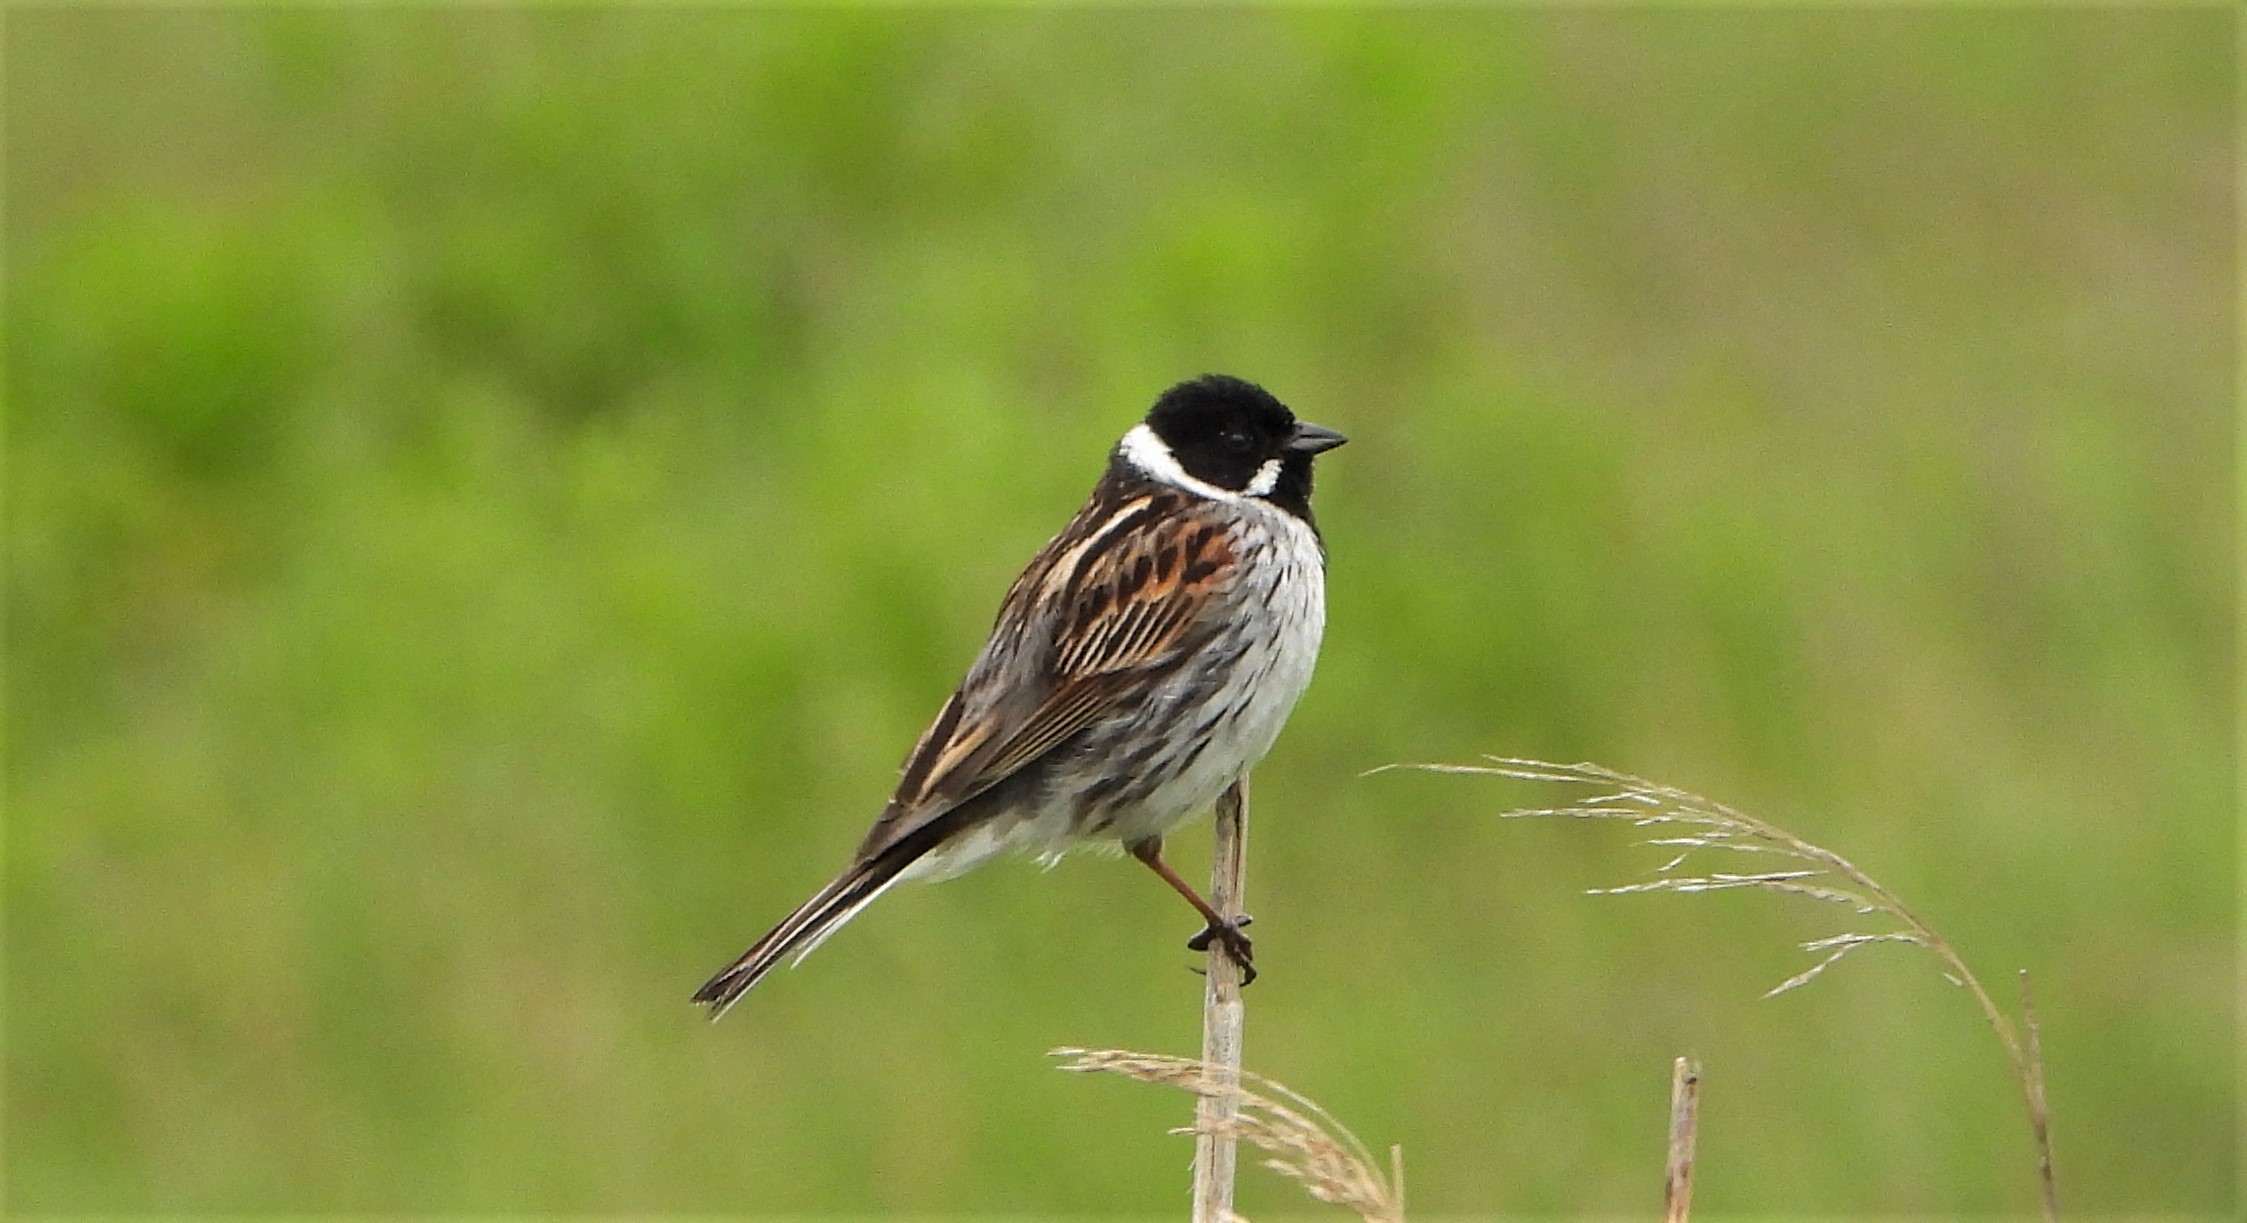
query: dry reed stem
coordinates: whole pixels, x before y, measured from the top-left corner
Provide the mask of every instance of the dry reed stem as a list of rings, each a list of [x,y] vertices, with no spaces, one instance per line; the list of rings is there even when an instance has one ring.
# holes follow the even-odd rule
[[[1664,1199],[1664,1223],[1688,1223],[1697,1134],[1699,1070],[1691,1058],[1681,1057],[1674,1060]]]
[[[1801,943],[1803,950],[1822,956],[1816,963],[1767,991],[1768,998],[1806,984],[1854,950],[1878,943],[1908,943],[1935,955],[1949,981],[1968,990],[2001,1043],[2020,1084],[2034,1144],[2045,1219],[2058,1220],[2058,1207],[2040,1041],[2024,972],[2022,976],[2027,1043],[1950,944],[1891,891],[1842,856],[1766,822],[1699,795],[1586,762],[1561,764],[1530,759],[1489,756],[1483,766],[1434,764],[1391,766],[1438,772],[1601,787],[1603,794],[1564,806],[1506,811],[1505,818],[1542,817],[1621,820],[1639,827],[1677,827],[1685,831],[1643,842],[1679,851],[1643,882],[1589,891],[1607,895],[1646,892],[1694,893],[1747,888],[1790,894],[1845,905],[1866,916],[1879,915],[1897,923],[1898,929],[1847,932]],[[1703,850],[1769,855],[1780,860],[1780,869],[1741,873],[1713,871],[1684,877],[1670,873]]]
[[[1213,939],[1208,950],[1203,1018],[1202,1066],[1207,1077],[1206,1090],[1197,1093],[1192,1223],[1223,1223],[1235,1217],[1232,1208],[1237,1167],[1237,1146],[1231,1123],[1236,1112],[1243,1051],[1245,1009],[1242,997],[1242,970],[1224,949],[1222,941]],[[1223,792],[1215,805],[1212,877],[1209,904],[1228,920],[1240,917],[1245,899],[1248,779],[1245,773]]]
[[[1235,1105],[1229,1118],[1218,1124],[1228,1138],[1249,1143],[1265,1154],[1264,1167],[1299,1183],[1313,1199],[1350,1210],[1369,1223],[1403,1223],[1402,1148],[1391,1147],[1392,1176],[1383,1176],[1366,1144],[1319,1105],[1289,1088],[1252,1072],[1240,1071],[1231,1088],[1213,1084],[1209,1065],[1201,1060],[1119,1050],[1053,1049],[1050,1055],[1070,1059],[1059,1069],[1075,1072],[1104,1072],[1187,1091],[1206,1101],[1221,1093]],[[1200,1124],[1172,1133],[1203,1133]]]

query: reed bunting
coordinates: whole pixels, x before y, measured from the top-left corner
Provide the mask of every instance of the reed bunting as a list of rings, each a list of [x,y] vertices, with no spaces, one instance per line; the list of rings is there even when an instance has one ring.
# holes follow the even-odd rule
[[[1162,838],[1266,755],[1310,678],[1324,629],[1324,553],[1310,505],[1313,457],[1345,442],[1341,433],[1303,422],[1266,390],[1238,378],[1210,375],[1171,387],[1119,442],[1084,508],[1030,562],[1005,596],[990,636],[960,685],[908,756],[899,785],[845,870],[693,995],[718,1017],[785,957],[801,959],[901,879],[947,879],[1010,851],[1051,859],[1085,844],[1118,843],[1190,902],[1209,925],[1189,945],[1202,950],[1214,939],[1252,976],[1250,941],[1163,861]]]

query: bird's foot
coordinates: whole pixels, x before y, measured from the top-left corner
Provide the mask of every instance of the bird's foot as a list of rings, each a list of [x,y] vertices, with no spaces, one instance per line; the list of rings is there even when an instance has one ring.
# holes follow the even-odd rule
[[[1206,952],[1213,942],[1221,937],[1221,930],[1228,930],[1237,936],[1240,931],[1253,923],[1253,916],[1246,914],[1242,914],[1231,922],[1220,925],[1209,925],[1187,942],[1187,946],[1191,951]],[[1245,944],[1249,941],[1242,937],[1239,942]]]
[[[1187,942],[1189,950],[1205,952],[1214,944],[1220,947],[1241,971],[1243,988],[1258,976],[1253,961],[1251,940],[1241,931],[1254,920],[1251,916],[1243,914],[1229,922],[1211,924]]]

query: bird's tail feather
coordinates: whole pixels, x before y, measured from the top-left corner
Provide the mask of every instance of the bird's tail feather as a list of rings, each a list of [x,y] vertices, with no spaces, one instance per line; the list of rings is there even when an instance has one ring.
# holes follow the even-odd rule
[[[855,864],[818,892],[695,993],[692,1001],[710,1007],[713,1022],[783,960],[792,956],[799,962],[903,877],[902,872],[925,852],[925,847],[898,845]]]

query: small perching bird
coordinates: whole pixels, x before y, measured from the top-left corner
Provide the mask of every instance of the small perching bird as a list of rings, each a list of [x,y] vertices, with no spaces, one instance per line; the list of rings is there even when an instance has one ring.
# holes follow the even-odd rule
[[[1347,440],[1340,433],[1299,420],[1271,393],[1238,378],[1210,375],[1173,386],[1117,445],[1084,508],[1031,561],[1006,594],[989,638],[965,678],[905,761],[901,783],[845,870],[694,994],[717,1018],[785,957],[807,955],[897,881],[948,879],[1002,854],[1021,852],[1051,858],[1086,844],[1119,843],[1192,903],[1208,925],[1188,946],[1204,950],[1214,938],[1252,978],[1251,942],[1163,861],[1161,838],[1265,756],[1310,679],[1323,632],[1325,552],[1310,509],[1313,458]]]

